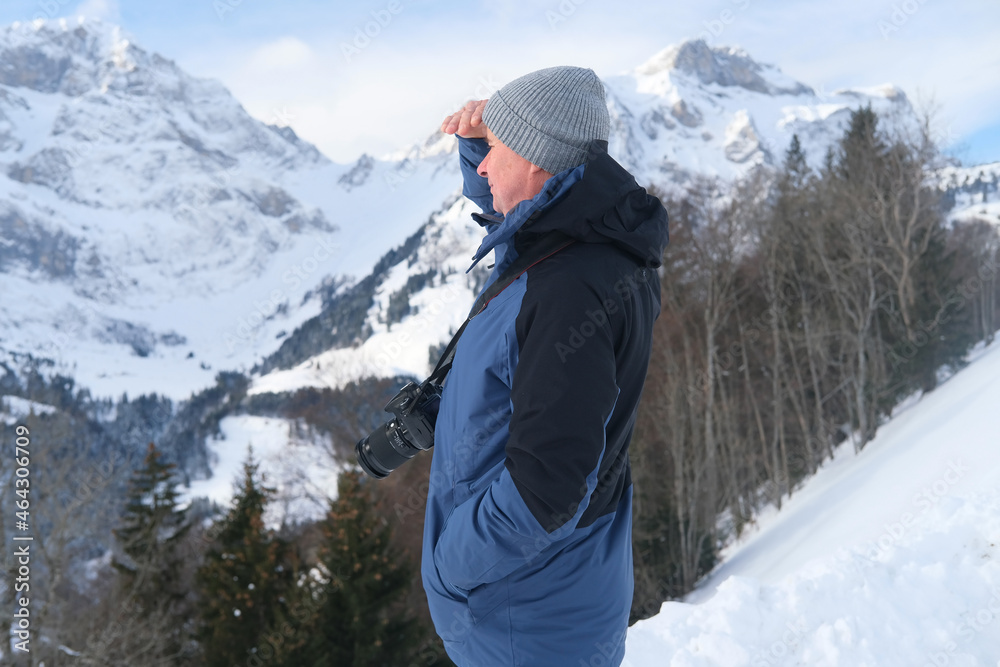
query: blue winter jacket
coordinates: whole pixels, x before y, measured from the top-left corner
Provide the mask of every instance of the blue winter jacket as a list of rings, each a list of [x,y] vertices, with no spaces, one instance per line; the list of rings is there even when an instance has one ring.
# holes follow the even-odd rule
[[[495,248],[496,263],[487,286],[542,233],[558,229],[577,241],[528,269],[471,321],[458,344],[437,417],[423,544],[422,576],[433,620],[451,658],[462,667],[619,665],[622,659],[633,586],[631,540],[631,487],[628,447],[650,355],[651,329],[660,307],[657,268],[668,239],[665,209],[596,143],[586,164],[552,176],[535,198],[520,203],[503,218],[494,213],[488,183],[474,171],[489,150],[483,140],[459,139],[466,195],[485,211],[474,216],[488,232],[474,259],[476,263]]]

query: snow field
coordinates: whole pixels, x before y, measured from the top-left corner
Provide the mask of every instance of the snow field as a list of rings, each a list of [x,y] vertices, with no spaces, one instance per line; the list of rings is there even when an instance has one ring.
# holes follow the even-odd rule
[[[1000,656],[1000,494],[981,494],[972,498],[944,500],[928,514],[919,535],[874,554],[859,548],[844,548],[827,558],[814,561],[776,584],[767,585],[752,577],[730,576],[716,589],[714,597],[702,604],[666,602],[660,614],[630,629],[626,666],[747,667],[808,665],[818,667],[914,667],[926,665],[992,666]]]
[[[906,406],[879,430],[877,437],[855,456],[849,442],[778,511],[763,512],[757,526],[723,552],[724,561],[685,602],[666,602],[659,614],[630,628],[625,666],[709,667],[773,666],[861,667],[1000,666],[1000,441],[995,410],[1000,397],[1000,343],[974,352],[975,361],[932,392]]]
[[[11,426],[21,421],[32,413],[37,415],[50,414],[56,412],[56,408],[53,406],[10,395],[0,395],[0,421],[3,421],[6,425]]]
[[[210,479],[193,481],[188,489],[181,488],[181,503],[199,497],[206,497],[227,509],[242,478],[249,445],[253,447],[254,459],[260,463],[259,472],[263,474],[265,485],[276,488],[276,495],[265,516],[266,524],[276,528],[285,520],[302,521],[322,518],[328,508],[328,500],[336,497],[337,477],[341,469],[329,452],[327,439],[313,435],[298,435],[291,420],[243,415],[226,417],[220,423],[223,438],[208,441],[213,474]]]

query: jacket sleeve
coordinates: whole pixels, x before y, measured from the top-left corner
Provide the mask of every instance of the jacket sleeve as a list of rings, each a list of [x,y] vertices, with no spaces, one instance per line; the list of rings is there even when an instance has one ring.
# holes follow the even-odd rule
[[[480,176],[477,172],[478,167],[490,149],[485,140],[458,137],[460,162],[464,182],[463,189],[463,194],[481,208],[483,213],[495,216],[496,212],[493,207],[493,198],[487,178]]]
[[[499,478],[454,509],[435,547],[434,560],[442,579],[465,591],[501,579],[568,537],[580,521],[596,485],[605,446],[606,427],[618,398],[613,332],[601,298],[588,287],[575,285],[554,298],[548,297],[542,313],[540,302],[527,291],[515,326],[517,337],[511,388],[512,413],[504,467]],[[594,324],[589,315],[603,313],[603,325]]]

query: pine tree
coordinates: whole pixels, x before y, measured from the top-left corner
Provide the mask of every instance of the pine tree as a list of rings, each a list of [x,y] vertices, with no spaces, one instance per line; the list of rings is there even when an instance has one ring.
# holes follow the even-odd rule
[[[176,464],[163,462],[163,453],[151,442],[148,446],[143,466],[133,475],[120,528],[114,531],[124,557],[116,557],[112,564],[121,574],[125,588],[135,597],[150,599],[165,595],[171,598],[183,597],[184,593],[178,585],[182,563],[176,547],[189,529],[185,516],[186,512],[177,508],[177,482],[174,476]]]
[[[877,181],[881,174],[880,169],[887,148],[879,130],[879,117],[869,106],[854,110],[851,115],[849,127],[840,141],[840,152],[837,166],[839,175],[845,181],[854,187],[867,188],[872,187],[872,181]]]
[[[794,186],[801,187],[801,182],[809,173],[809,168],[797,134],[793,134],[789,147],[785,153],[784,169],[785,173]]]
[[[215,542],[207,551],[204,564],[199,568],[196,577],[201,599],[202,623],[200,635],[206,667],[230,667],[236,664],[241,665],[261,650],[267,630],[280,625],[287,614],[286,596],[292,586],[294,572],[287,544],[264,526],[263,514],[275,490],[265,486],[263,476],[258,473],[259,462],[254,461],[252,447],[243,466],[243,477],[229,512],[214,528]]]
[[[120,527],[114,532],[120,550],[111,563],[120,574],[112,598],[112,607],[133,609],[135,614],[127,620],[129,636],[116,641],[115,652],[128,660],[138,659],[149,665],[171,663],[183,655],[187,637],[184,628],[187,615],[187,587],[184,581],[184,558],[179,545],[190,529],[185,510],[179,509],[175,464],[165,462],[161,451],[151,441],[142,466],[133,474]],[[104,655],[105,664],[121,664]],[[100,643],[101,637],[94,636],[93,641]]]
[[[412,575],[408,560],[390,545],[391,528],[374,510],[374,499],[360,473],[348,470],[340,475],[338,483],[338,499],[332,502],[324,526],[324,542],[320,554],[321,581],[316,581],[304,593],[313,603],[314,612],[304,623],[303,642],[286,656],[284,665],[300,667],[369,667],[407,664],[420,648],[424,633],[412,613],[403,605]]]

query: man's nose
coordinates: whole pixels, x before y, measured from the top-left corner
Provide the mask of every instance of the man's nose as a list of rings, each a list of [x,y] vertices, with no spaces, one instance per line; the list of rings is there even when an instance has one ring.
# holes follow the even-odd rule
[[[490,155],[491,151],[486,155],[477,168],[477,174],[483,177],[487,177],[487,165]]]

